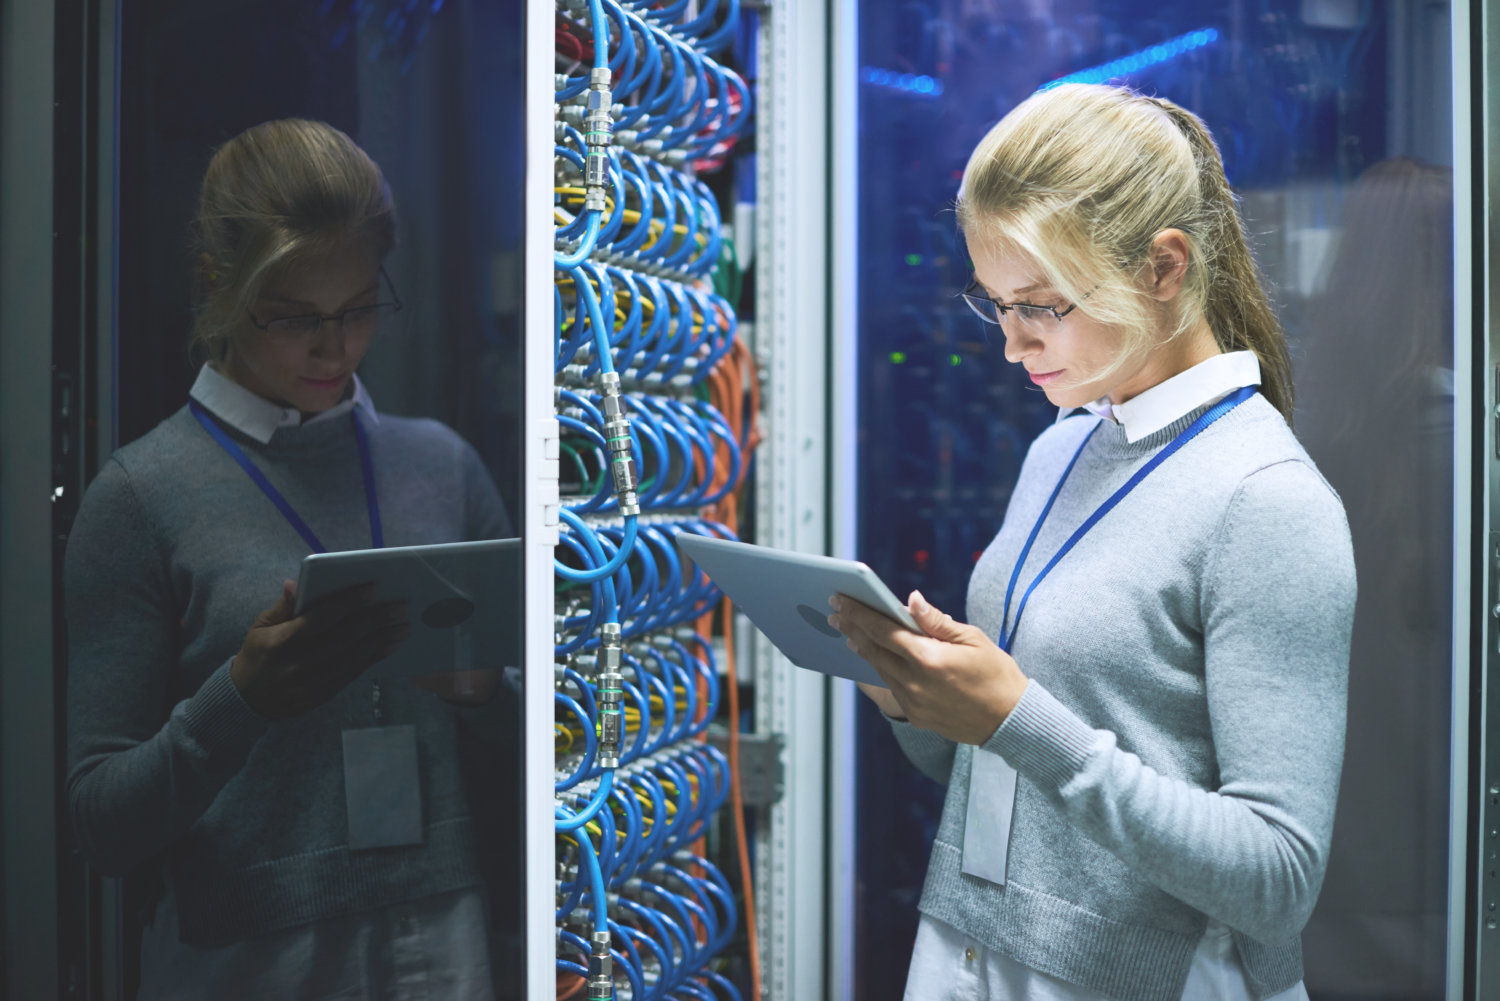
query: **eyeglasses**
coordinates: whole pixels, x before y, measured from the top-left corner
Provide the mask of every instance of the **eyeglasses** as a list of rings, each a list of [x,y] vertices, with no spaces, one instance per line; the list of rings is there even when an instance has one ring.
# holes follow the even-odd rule
[[[1076,302],[1061,310],[1054,306],[1020,302],[1004,303],[983,294],[980,282],[976,278],[959,295],[973,312],[987,323],[1001,325],[1003,317],[1012,310],[1022,322],[1033,323],[1049,316],[1059,322],[1079,306]],[[1082,298],[1092,294],[1092,290]]]
[[[343,332],[360,334],[373,332],[382,318],[400,311],[403,307],[399,295],[382,266],[379,273],[395,301],[377,303],[353,308],[334,315],[311,314],[277,318],[261,324],[248,309],[247,314],[252,324],[279,340],[296,341],[313,339],[326,321],[337,324]]]

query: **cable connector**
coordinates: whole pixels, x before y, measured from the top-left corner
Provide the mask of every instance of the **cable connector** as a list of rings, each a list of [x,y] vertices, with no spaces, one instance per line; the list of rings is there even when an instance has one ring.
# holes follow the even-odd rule
[[[591,939],[591,950],[589,961],[586,995],[587,1001],[612,1001],[614,996],[613,987],[611,948],[611,937],[609,932],[593,932]]]
[[[624,400],[620,390],[620,378],[618,372],[604,372],[600,376],[604,430],[610,453],[610,464],[621,515],[627,517],[639,515],[640,507],[637,494],[638,478],[631,442],[630,422],[624,407]]]
[[[609,622],[601,627],[601,646],[597,661],[598,673],[596,677],[597,737],[596,761],[600,768],[618,768],[624,734],[622,709],[623,691],[621,626],[617,623]]]
[[[609,184],[609,151],[614,127],[611,90],[612,72],[606,67],[595,67],[590,73],[590,88],[587,95],[584,123],[584,138],[588,148],[585,161],[585,192],[584,210],[603,212],[606,207],[606,194]]]

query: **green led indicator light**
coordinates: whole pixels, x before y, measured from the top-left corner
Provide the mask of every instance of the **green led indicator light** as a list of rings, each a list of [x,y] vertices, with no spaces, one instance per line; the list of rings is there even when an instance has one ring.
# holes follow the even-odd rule
[[[907,357],[904,352],[897,351],[890,354],[890,361],[894,364],[902,364],[906,361]]]
[[[913,253],[906,255],[905,260],[909,266],[917,266],[921,264],[923,259],[921,255]]]
[[[957,354],[952,354],[950,357],[950,364],[953,366],[959,366],[962,361],[961,357]]]

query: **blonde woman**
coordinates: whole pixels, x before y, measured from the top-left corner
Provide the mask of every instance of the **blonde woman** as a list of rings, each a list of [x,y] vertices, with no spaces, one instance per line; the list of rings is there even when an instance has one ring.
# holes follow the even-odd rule
[[[203,182],[197,225],[200,298],[194,337],[207,358],[184,408],[109,459],[87,492],[68,544],[65,573],[70,666],[68,802],[79,847],[105,875],[159,873],[162,889],[144,931],[140,999],[285,999],[423,997],[482,1000],[492,995],[475,827],[462,778],[456,709],[412,686],[353,680],[407,635],[406,611],[357,588],[293,615],[297,565],[309,552],[442,542],[509,535],[506,509],[475,451],[443,424],[379,414],[355,372],[383,318],[401,307],[381,264],[397,236],[393,202],[380,169],[348,136],[322,123],[284,119],[250,128],[216,151]]]
[[[1215,144],[1199,118],[1173,103],[1116,88],[1070,84],[1030,97],[995,126],[969,158],[957,206],[975,272],[965,300],[1004,336],[1005,351],[1063,413],[1029,450],[1002,527],[972,573],[965,626],[913,594],[909,606],[926,637],[839,596],[831,620],[889,685],[867,686],[912,762],[949,788],[927,875],[907,999],[1028,999],[1034,1001],[1304,1000],[1299,937],[1324,878],[1342,756],[1355,572],[1343,506],[1294,438],[1288,352],[1250,256]]]

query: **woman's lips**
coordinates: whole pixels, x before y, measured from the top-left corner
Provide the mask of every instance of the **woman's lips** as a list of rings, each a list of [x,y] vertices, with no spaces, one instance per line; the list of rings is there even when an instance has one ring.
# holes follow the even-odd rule
[[[1058,370],[1058,371],[1042,373],[1028,373],[1032,382],[1040,386],[1045,385],[1059,377],[1065,370]]]
[[[340,376],[332,379],[322,380],[306,377],[302,377],[302,381],[313,387],[321,389],[332,389],[342,386],[348,376]]]

